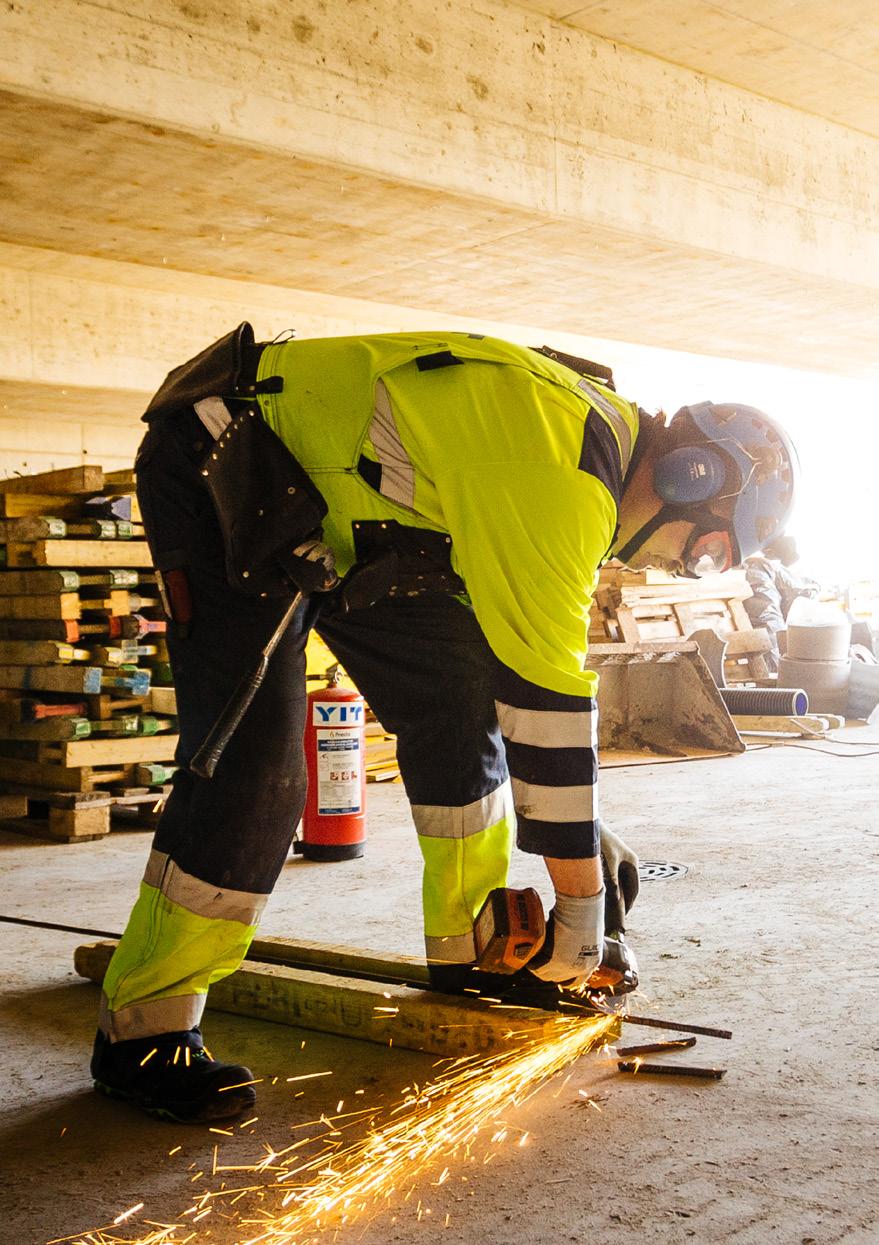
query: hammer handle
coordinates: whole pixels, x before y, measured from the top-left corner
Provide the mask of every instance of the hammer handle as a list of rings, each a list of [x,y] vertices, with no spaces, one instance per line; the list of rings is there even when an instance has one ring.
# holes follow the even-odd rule
[[[190,770],[199,777],[211,778],[228,743],[247,711],[264,679],[271,656],[284,634],[303,598],[303,594],[299,591],[293,599],[263,649],[256,665],[238,684],[189,766]]]

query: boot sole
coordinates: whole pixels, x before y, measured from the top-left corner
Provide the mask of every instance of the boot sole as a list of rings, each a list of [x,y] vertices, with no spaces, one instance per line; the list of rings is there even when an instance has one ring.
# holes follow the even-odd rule
[[[248,1092],[236,1093],[232,1090],[228,1096],[228,1102],[205,1104],[205,1108],[197,1115],[177,1114],[172,1108],[156,1105],[139,1097],[95,1079],[94,1086],[97,1091],[108,1097],[123,1101],[138,1107],[151,1117],[172,1122],[187,1124],[208,1124],[236,1118],[255,1105],[257,1095],[251,1088]]]

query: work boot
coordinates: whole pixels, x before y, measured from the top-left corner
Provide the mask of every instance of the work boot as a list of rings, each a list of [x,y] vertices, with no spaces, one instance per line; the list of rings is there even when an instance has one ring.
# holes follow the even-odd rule
[[[156,1117],[184,1123],[210,1123],[234,1118],[253,1107],[256,1099],[252,1072],[245,1066],[226,1064],[212,1059],[203,1045],[200,1029],[196,1027],[188,1031],[174,1032],[111,1043],[100,1029],[97,1033],[90,1067],[96,1089],[109,1096],[126,1099]]]

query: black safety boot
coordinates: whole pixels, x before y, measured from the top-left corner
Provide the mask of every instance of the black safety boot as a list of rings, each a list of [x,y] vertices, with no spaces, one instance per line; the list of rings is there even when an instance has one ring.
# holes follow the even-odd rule
[[[110,1096],[127,1100],[155,1117],[185,1123],[210,1123],[234,1118],[253,1107],[256,1100],[252,1072],[245,1066],[226,1064],[212,1059],[203,1046],[200,1030],[196,1027],[188,1031],[167,1033],[113,1043],[99,1030],[96,1036],[91,1063],[91,1072],[97,1090]]]

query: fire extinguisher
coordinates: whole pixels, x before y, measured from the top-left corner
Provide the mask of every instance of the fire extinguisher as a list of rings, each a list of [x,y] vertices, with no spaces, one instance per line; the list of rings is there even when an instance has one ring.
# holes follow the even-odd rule
[[[304,739],[308,784],[300,838],[295,845],[295,851],[308,859],[319,861],[335,861],[359,857],[364,854],[366,822],[365,719],[365,702],[357,691],[336,686],[308,693],[308,708]]]

